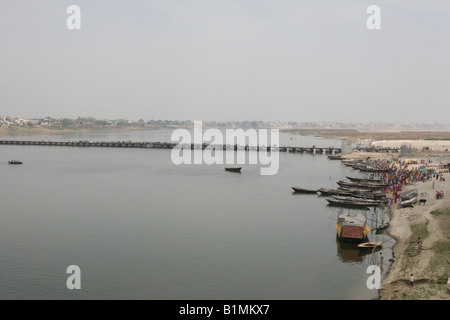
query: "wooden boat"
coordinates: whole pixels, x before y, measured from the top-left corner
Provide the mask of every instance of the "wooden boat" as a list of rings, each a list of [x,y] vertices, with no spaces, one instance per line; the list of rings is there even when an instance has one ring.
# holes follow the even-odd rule
[[[339,200],[332,198],[328,198],[326,199],[329,203],[329,205],[341,206],[346,207],[362,208],[366,208],[366,210],[369,206],[373,206],[374,205],[370,205],[368,202],[360,201],[340,200]]]
[[[385,184],[377,183],[358,182],[354,182],[344,181],[341,180],[336,182],[339,186],[344,187],[348,187],[366,189],[380,189],[385,187]]]
[[[352,164],[356,163],[360,163],[363,161],[360,159],[343,159],[342,162],[345,163],[354,163]]]
[[[317,190],[323,195],[346,195],[351,196],[352,194],[352,193],[347,191],[335,189],[323,188],[321,188]]]
[[[385,182],[381,179],[373,179],[359,178],[346,176],[346,178],[353,182],[358,182],[362,183],[366,182],[369,183],[381,183]]]
[[[314,194],[318,192],[318,190],[314,189],[307,189],[295,187],[290,187],[297,193],[303,193]]]
[[[376,242],[367,242],[359,244],[358,245],[359,248],[362,249],[371,249],[379,247],[381,247],[383,242],[382,241],[378,241]]]
[[[231,167],[225,167],[225,171],[236,172],[241,172],[241,169],[243,168],[239,167],[237,168]]]
[[[413,197],[415,198],[412,198],[408,200],[401,201],[399,205],[400,208],[404,208],[406,207],[413,206],[417,201],[418,197]]]
[[[343,159],[341,155],[328,155],[328,159],[333,160],[341,160]]]
[[[338,216],[336,226],[337,233],[337,237],[342,240],[355,241],[360,241],[366,239],[368,234],[370,230],[367,223],[367,218],[361,214],[357,213],[340,213]]]
[[[381,200],[365,199],[356,197],[344,196],[339,196],[333,195],[332,198],[339,200],[349,201],[353,201],[362,202],[366,203],[371,206],[379,206],[383,203],[382,202]]]
[[[399,196],[402,201],[404,201],[412,199],[416,197],[418,197],[418,191],[417,189],[413,189],[413,190],[406,191],[400,194],[400,196]]]
[[[20,161],[16,161],[14,160],[12,161],[8,161],[8,164],[13,165],[20,165],[24,163]]]
[[[380,190],[373,191],[366,189],[360,189],[344,187],[340,187],[339,189],[340,191],[350,193],[356,195],[359,197],[364,197],[372,199],[381,198],[385,196],[384,192],[378,191]]]

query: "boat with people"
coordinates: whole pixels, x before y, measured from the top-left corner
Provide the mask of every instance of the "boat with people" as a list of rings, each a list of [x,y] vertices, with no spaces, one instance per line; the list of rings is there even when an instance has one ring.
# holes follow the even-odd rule
[[[238,168],[232,167],[225,167],[225,171],[236,172],[241,172],[242,167],[236,167]]]
[[[295,187],[291,187],[294,191],[294,192],[298,193],[302,193],[313,194],[317,193],[319,191],[316,189],[308,189]]]
[[[22,161],[12,160],[13,161],[8,161],[8,164],[13,165],[22,165],[23,163]]]
[[[340,213],[338,216],[336,226],[337,235],[338,239],[349,241],[362,241],[366,239],[370,229],[367,223],[367,217],[359,213]]]

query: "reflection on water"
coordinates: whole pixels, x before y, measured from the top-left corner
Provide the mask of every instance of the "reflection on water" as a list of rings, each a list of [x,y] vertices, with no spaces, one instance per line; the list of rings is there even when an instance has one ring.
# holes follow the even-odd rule
[[[358,243],[345,241],[341,240],[336,236],[337,253],[342,262],[355,262],[359,263],[363,262],[365,257],[373,253],[381,250],[381,248],[376,248],[375,250],[371,249],[362,249],[358,247]]]

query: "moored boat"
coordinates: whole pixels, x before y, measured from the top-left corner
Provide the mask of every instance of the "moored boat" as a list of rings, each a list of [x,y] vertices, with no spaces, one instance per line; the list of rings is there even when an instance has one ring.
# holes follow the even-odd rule
[[[336,225],[337,235],[339,239],[351,241],[360,241],[366,239],[370,229],[367,223],[367,218],[361,214],[357,213],[340,213],[338,216]]]
[[[295,187],[290,187],[295,191],[293,192],[299,193],[303,193],[314,194],[318,192],[318,190],[316,189],[307,189]]]
[[[367,189],[381,189],[385,187],[386,185],[383,183],[378,183],[358,182],[352,182],[340,180],[336,182],[339,186],[344,187],[358,188]]]
[[[241,172],[241,169],[243,168],[239,167],[235,168],[236,167],[225,167],[225,171],[236,172]]]
[[[339,189],[343,192],[351,193],[357,197],[375,199],[380,199],[384,197],[385,197],[385,193],[378,190],[374,191],[373,191],[366,189],[360,189],[345,187],[339,187]]]
[[[381,183],[385,182],[381,179],[377,179],[359,178],[346,176],[346,178],[353,182],[357,182],[364,183],[364,182],[369,183]]]
[[[366,209],[371,206],[373,206],[373,204],[371,204],[362,200],[361,201],[345,200],[340,200],[332,198],[328,198],[326,199],[329,203],[329,205],[341,206],[346,207],[362,208],[366,208]]]
[[[419,197],[416,197],[406,200],[400,202],[399,205],[400,208],[403,208],[412,206],[417,202],[418,198]]]
[[[344,196],[339,196],[333,195],[332,197],[337,200],[351,201],[362,202],[367,203],[367,205],[374,206],[379,206],[382,204],[382,200],[364,199],[356,197]]]
[[[336,189],[325,188],[321,188],[317,190],[323,195],[348,195],[348,196],[352,195],[352,193],[347,191]]]
[[[404,201],[412,199],[416,197],[418,197],[418,189],[411,189],[413,190],[406,191],[400,194],[400,199]]]

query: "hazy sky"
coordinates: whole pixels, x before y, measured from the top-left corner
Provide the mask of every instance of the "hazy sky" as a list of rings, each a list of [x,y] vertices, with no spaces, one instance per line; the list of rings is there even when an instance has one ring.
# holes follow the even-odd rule
[[[66,117],[91,116],[110,119],[237,120],[406,122],[450,123],[450,0],[438,0],[182,0],[86,1],[44,0],[38,1],[0,0],[0,114],[28,117]],[[69,30],[66,26],[67,8],[71,3],[81,7],[81,30]],[[381,7],[381,30],[368,30],[366,8],[373,3]]]

